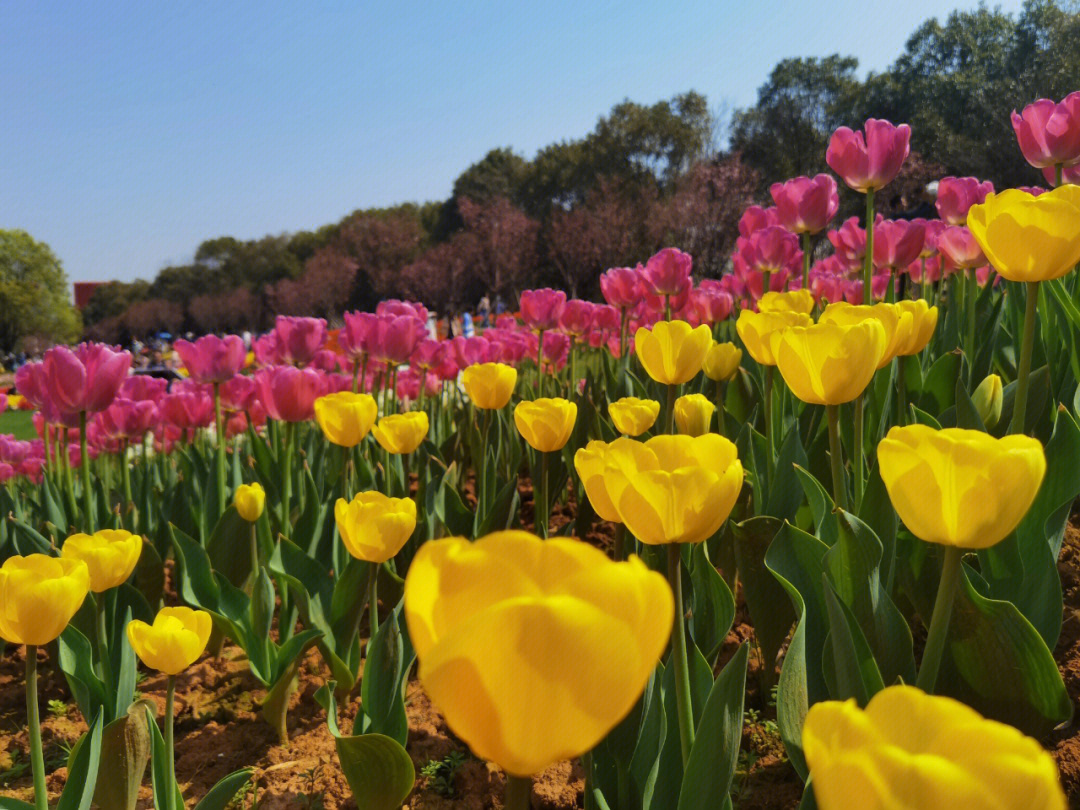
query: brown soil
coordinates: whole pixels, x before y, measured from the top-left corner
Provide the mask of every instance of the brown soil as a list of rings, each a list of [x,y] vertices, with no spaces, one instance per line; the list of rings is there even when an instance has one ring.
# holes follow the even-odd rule
[[[258,807],[264,810],[335,810],[356,807],[339,767],[325,715],[312,696],[330,675],[314,649],[306,657],[288,715],[290,747],[282,748],[256,709],[265,692],[249,673],[238,648],[227,646],[220,660],[205,656],[177,680],[177,778],[190,807],[222,776],[247,765],[255,767]],[[417,783],[405,806],[411,810],[499,810],[505,778],[497,768],[471,757],[466,746],[451,733],[417,681],[412,681],[406,696],[410,731],[408,749],[417,771]],[[775,726],[775,711],[764,698],[759,687],[761,661],[751,656],[742,752],[734,784],[739,810],[795,810],[802,785],[787,762]],[[26,754],[28,747],[23,686],[24,649],[12,647],[0,662],[0,794],[30,801],[32,792]],[[87,728],[71,699],[65,681],[43,650],[39,655],[43,736],[51,800],[56,800],[65,781],[64,752]],[[1080,700],[1080,527],[1077,519],[1067,532],[1059,566],[1065,599],[1065,622],[1055,655],[1073,701]],[[533,810],[566,810],[583,807],[584,775],[577,763],[563,762],[536,778],[532,802]],[[1071,806],[1080,806],[1080,724],[1073,724],[1044,741],[1057,761]],[[456,751],[466,757],[454,780],[455,796],[440,796],[419,769]],[[736,622],[721,652],[721,664],[754,632],[740,598]],[[165,677],[151,673],[137,686],[141,695],[155,701],[163,715]],[[342,728],[350,730],[360,702],[355,696],[339,708]],[[553,527],[569,522],[573,513],[571,504],[553,514]],[[152,808],[148,773],[138,807]],[[598,545],[609,545],[611,537],[602,530],[587,538]],[[531,492],[523,486],[522,501],[531,513]],[[251,791],[235,807],[252,808]]]

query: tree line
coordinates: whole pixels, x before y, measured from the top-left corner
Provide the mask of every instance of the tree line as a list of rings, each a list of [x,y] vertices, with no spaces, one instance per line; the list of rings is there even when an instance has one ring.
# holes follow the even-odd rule
[[[1074,4],[1029,0],[1017,15],[982,7],[922,23],[889,69],[860,78],[857,59],[841,55],[784,59],[775,66],[753,105],[719,121],[702,94],[690,91],[647,106],[627,100],[617,105],[585,136],[552,144],[528,158],[509,148],[495,148],[457,177],[448,200],[357,211],[317,230],[245,241],[223,236],[200,244],[191,263],[163,268],[152,281],[112,282],[97,289],[83,315],[87,333],[99,339],[121,340],[154,332],[261,330],[278,314],[306,314],[334,318],[347,309],[370,308],[383,297],[411,297],[444,314],[470,308],[485,294],[513,303],[521,289],[552,284],[580,297],[597,297],[597,277],[605,268],[635,263],[668,244],[691,252],[699,276],[720,276],[736,241],[738,217],[748,204],[767,201],[770,182],[826,170],[824,158],[828,135],[841,124],[857,128],[867,116],[912,124],[912,157],[879,204],[885,216],[914,207],[926,182],[944,175],[972,175],[993,181],[997,187],[1037,184],[1042,178],[1021,159],[1010,124],[1010,112],[1039,97],[1059,98],[1080,87],[1080,17]],[[843,205],[854,214],[857,201],[851,197]]]

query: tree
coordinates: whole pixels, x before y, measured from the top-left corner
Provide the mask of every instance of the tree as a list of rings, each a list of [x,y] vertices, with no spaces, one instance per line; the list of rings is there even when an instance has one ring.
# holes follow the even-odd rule
[[[408,297],[423,303],[436,313],[449,314],[461,309],[468,303],[476,301],[483,295],[483,286],[475,271],[479,261],[480,248],[476,234],[460,231],[448,241],[437,244],[427,250],[415,261],[405,266],[401,272],[404,294]]]
[[[88,327],[105,320],[121,316],[132,303],[145,299],[149,296],[150,284],[140,279],[130,283],[119,281],[110,281],[95,288],[82,312],[83,323]]]
[[[465,231],[475,236],[477,252],[475,272],[486,293],[512,299],[534,277],[538,264],[537,240],[540,224],[505,198],[497,198],[482,206],[462,197],[458,203],[465,225]]]
[[[175,302],[162,299],[151,299],[137,302],[130,306],[123,317],[123,325],[130,337],[145,339],[163,330],[174,335],[180,332],[184,323],[184,312],[180,305]]]
[[[80,317],[68,298],[68,280],[60,261],[46,243],[35,241],[27,232],[20,230],[0,230],[0,349],[12,352],[30,340],[47,343],[70,342],[77,338],[81,330]]]
[[[400,295],[400,269],[417,257],[425,245],[427,236],[421,222],[421,209],[413,205],[405,205],[390,209],[359,211],[352,214],[341,223],[338,237],[332,245],[342,254],[355,261],[358,269],[355,286],[344,294],[342,300],[352,307],[373,308],[377,300]]]

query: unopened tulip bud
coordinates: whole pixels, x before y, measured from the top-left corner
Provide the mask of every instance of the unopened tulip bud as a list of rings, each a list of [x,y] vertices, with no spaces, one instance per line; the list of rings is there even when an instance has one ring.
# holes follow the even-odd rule
[[[1001,416],[1003,400],[1003,391],[1001,379],[997,374],[990,374],[981,382],[972,394],[972,401],[985,427],[989,430],[994,428],[998,423]]]
[[[251,523],[256,522],[263,512],[265,504],[265,491],[259,483],[241,485],[237,489],[235,495],[234,502],[238,512],[243,519]]]
[[[702,394],[690,394],[679,397],[674,403],[674,419],[679,433],[695,437],[709,433],[715,404]]]

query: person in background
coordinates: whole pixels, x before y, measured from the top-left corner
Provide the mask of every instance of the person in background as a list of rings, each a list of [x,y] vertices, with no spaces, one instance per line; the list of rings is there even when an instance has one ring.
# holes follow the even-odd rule
[[[501,296],[497,294],[495,302],[495,316],[500,315],[504,313],[506,309],[505,303]]]
[[[489,318],[491,310],[491,306],[490,299],[486,293],[479,302],[477,311],[480,321],[480,325],[486,329],[489,325]]]
[[[472,317],[469,312],[464,312],[462,319],[462,328],[463,326],[462,334],[467,338],[475,336],[475,331]]]

